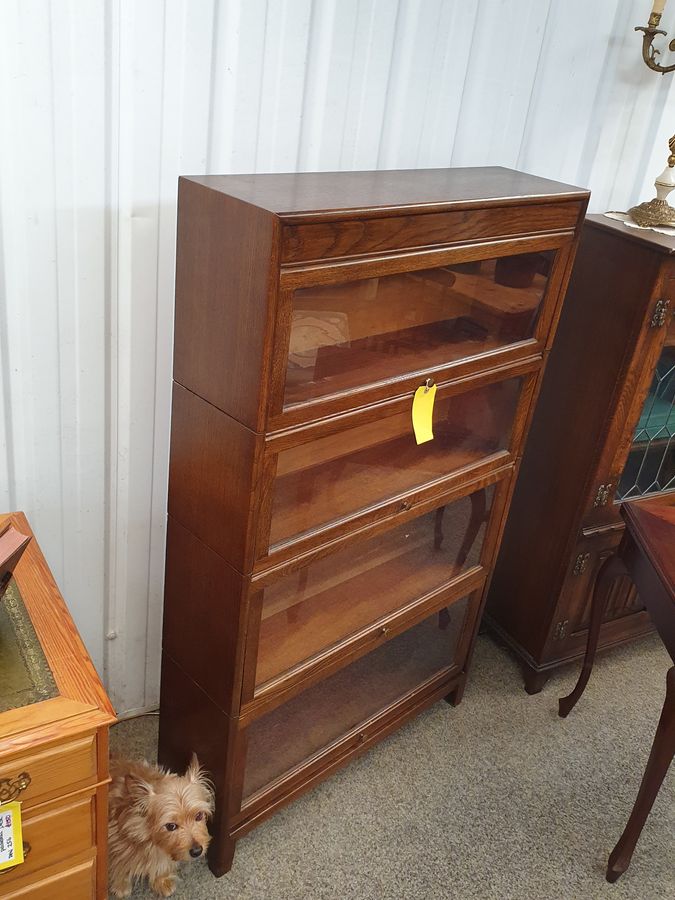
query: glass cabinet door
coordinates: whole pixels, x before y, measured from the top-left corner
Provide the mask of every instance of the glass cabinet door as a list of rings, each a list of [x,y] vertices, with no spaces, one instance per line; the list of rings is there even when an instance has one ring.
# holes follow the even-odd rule
[[[620,501],[675,489],[675,319],[671,319],[663,350],[655,369],[651,386],[633,436],[632,444],[616,495],[616,500]]]
[[[382,418],[281,451],[278,456],[272,503],[269,545],[270,553],[280,547],[414,489],[421,489],[448,479],[460,470],[483,463],[510,448],[514,418],[521,391],[522,378],[516,377],[472,389],[466,393],[445,396],[440,392],[434,407],[434,440],[417,446],[413,435],[410,408]]]
[[[374,537],[349,546],[287,575],[263,590],[257,655],[256,688],[308,661],[358,634],[364,633],[376,623],[411,608],[450,584],[463,573],[480,564],[483,543],[492,505],[494,487],[490,486],[447,504]]]
[[[484,354],[533,337],[555,252],[545,251],[462,263],[424,270],[386,275],[342,283],[298,288],[292,294],[291,327],[283,403],[284,408],[419,371],[426,371],[462,359]]]

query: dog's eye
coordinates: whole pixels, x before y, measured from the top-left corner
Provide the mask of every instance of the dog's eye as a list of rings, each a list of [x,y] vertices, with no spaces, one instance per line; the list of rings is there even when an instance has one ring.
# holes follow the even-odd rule
[[[195,819],[197,821],[202,821],[204,818],[204,812],[201,812],[201,811],[196,814]]]
[[[165,824],[165,828],[169,831],[173,831],[177,829],[177,824],[172,822],[168,822],[170,823]]]

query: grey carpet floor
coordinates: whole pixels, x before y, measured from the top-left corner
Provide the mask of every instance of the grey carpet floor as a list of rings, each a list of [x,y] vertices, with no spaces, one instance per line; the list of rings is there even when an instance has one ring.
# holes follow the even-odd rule
[[[515,661],[488,637],[480,638],[464,700],[456,710],[441,701],[376,747],[239,841],[232,872],[215,880],[203,861],[183,865],[176,898],[251,900],[408,900],[493,900],[674,900],[675,890],[675,764],[667,776],[628,871],[612,886],[603,880],[607,857],[623,828],[635,798],[661,708],[669,658],[656,636],[599,657],[584,698],[566,721],[557,718],[557,697],[571,689],[577,674],[576,666],[553,676],[539,696],[526,696]],[[114,726],[111,744],[116,753],[155,757],[157,718],[140,718]],[[134,898],[154,896],[139,884]]]

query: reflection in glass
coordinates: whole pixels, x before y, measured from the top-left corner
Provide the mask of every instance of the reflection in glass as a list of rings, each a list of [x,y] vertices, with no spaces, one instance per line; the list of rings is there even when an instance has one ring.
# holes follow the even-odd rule
[[[485,529],[494,490],[492,486],[462,498],[365,541],[350,546],[288,575],[264,590],[256,678],[257,685],[267,682],[317,654],[449,583],[463,571],[479,564]]]
[[[366,279],[341,284],[303,288],[294,291],[291,332],[284,401],[285,406],[426,369],[494,350],[533,336],[554,252],[524,254]]]
[[[513,378],[450,397],[437,396],[434,411],[434,441],[416,445],[412,430],[410,409],[279,453],[273,501],[270,540],[271,547],[303,535],[402,493],[443,479],[462,468],[481,462],[493,454],[508,449],[521,383],[521,378]]]
[[[281,706],[255,720],[248,729],[246,762],[243,795],[247,798],[369,718],[394,703],[410,691],[454,663],[468,608],[468,597],[455,602],[316,685],[311,687]]]

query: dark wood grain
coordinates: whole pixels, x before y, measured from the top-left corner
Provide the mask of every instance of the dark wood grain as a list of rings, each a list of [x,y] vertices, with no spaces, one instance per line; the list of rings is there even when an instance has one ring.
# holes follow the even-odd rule
[[[246,578],[170,516],[168,520],[163,623],[163,648],[218,705],[230,715],[238,714],[241,690],[242,656],[248,611]]]
[[[385,170],[379,171],[197,176],[186,179],[275,214],[285,221],[296,223],[305,221],[342,220],[354,217],[388,217],[401,211],[430,212],[454,209],[536,205],[553,200],[587,202],[588,193],[582,189],[502,167],[467,167],[463,168]]]
[[[284,264],[368,253],[380,253],[396,250],[472,240],[522,235],[534,232],[559,231],[566,228],[575,228],[581,206],[578,200],[563,204],[543,204],[539,206],[472,210],[381,218],[305,225],[286,225],[282,231],[281,259]]]
[[[174,375],[176,381],[204,398],[253,430],[262,430],[265,410],[268,361],[267,340],[274,314],[278,243],[276,218],[225,194],[205,189],[189,179],[179,179],[178,229],[175,304]]]
[[[169,496],[169,525],[159,759],[180,768],[195,748],[216,781],[216,822],[208,864],[218,876],[230,867],[236,838],[439,697],[461,702],[485,598],[531,416],[560,311],[587,196],[585,191],[504,169],[470,169],[254,176],[210,176],[182,180],[179,210],[175,378]],[[413,394],[429,378],[437,384],[434,442],[416,445],[410,420]],[[395,648],[421,633],[434,642],[396,663]],[[453,646],[442,648],[452,630]]]
[[[251,522],[250,509],[258,453],[262,447],[262,438],[200,397],[175,383],[173,395],[168,507],[169,515],[211,547],[240,572],[245,573],[252,568],[253,546],[250,537]]]
[[[633,433],[664,338],[664,329],[650,327],[655,304],[660,297],[674,298],[670,255],[662,240],[633,239],[634,230],[602,217],[588,217],[551,356],[544,379],[489,596],[488,620],[520,657],[531,688],[540,689],[551,669],[581,655],[585,644],[591,580],[608,548],[601,529],[617,524],[618,508],[613,499],[618,479],[625,463]],[[600,634],[600,648],[605,648],[648,632],[648,620],[630,587],[618,585]],[[600,484],[612,485],[610,499],[604,506],[593,506]],[[585,572],[575,573],[575,561],[586,554]],[[609,543],[614,548],[621,533]]]

